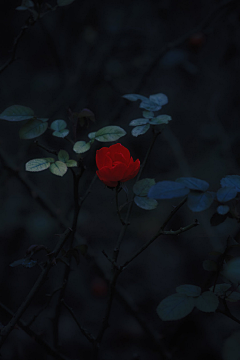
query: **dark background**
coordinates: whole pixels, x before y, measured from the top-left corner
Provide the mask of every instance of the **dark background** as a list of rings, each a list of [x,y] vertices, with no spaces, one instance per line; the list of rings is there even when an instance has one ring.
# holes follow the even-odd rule
[[[129,121],[141,117],[140,104],[122,99],[123,94],[137,93],[147,96],[161,92],[168,96],[169,102],[160,112],[172,116],[172,120],[157,141],[143,175],[158,180],[173,180],[182,176],[194,176],[210,182],[210,190],[215,191],[220,187],[220,179],[226,175],[239,174],[240,156],[239,109],[240,9],[237,1],[230,1],[226,7],[219,1],[162,0],[156,1],[76,1],[71,4],[51,11],[27,29],[18,44],[15,60],[0,75],[0,112],[14,104],[29,106],[40,117],[49,117],[50,121],[62,119],[68,122],[68,108],[75,112],[88,108],[95,113],[96,122],[87,129],[79,129],[77,140],[87,140],[87,134],[107,125],[119,125],[127,131],[127,136],[120,139],[122,144],[129,148],[134,159],[138,158],[142,161],[151,140],[151,132],[134,139],[130,132]],[[229,234],[239,240],[237,221],[229,219],[222,225],[212,227],[209,220],[214,211],[213,207],[202,213],[193,213],[184,207],[169,225],[174,229],[187,225],[197,218],[201,225],[178,237],[163,237],[155,242],[129,266],[119,279],[118,286],[162,343],[173,359],[222,359],[222,342],[240,326],[219,314],[204,314],[196,310],[183,320],[163,323],[157,316],[156,307],[163,298],[174,293],[176,286],[187,283],[203,286],[209,275],[201,266],[211,250],[223,250]],[[8,267],[15,260],[24,257],[26,249],[33,244],[42,244],[51,248],[56,244],[56,235],[64,230],[59,221],[41,206],[34,191],[29,191],[2,162],[0,180],[1,211],[0,215],[1,301],[15,312],[27,294],[39,273],[39,268]],[[1,121],[0,147],[8,166],[13,166],[36,186],[53,204],[59,216],[70,221],[72,214],[72,180],[70,170],[62,179],[47,171],[36,174],[24,173],[24,165],[29,159],[50,156],[30,140],[19,140],[18,133],[21,124]],[[82,209],[79,221],[78,242],[88,244],[90,253],[106,273],[110,274],[110,266],[101,251],[112,252],[121,227],[115,211],[114,193],[97,180]],[[99,359],[162,359],[150,338],[129,311],[117,299],[113,305],[109,329],[105,332]],[[74,264],[66,294],[65,300],[75,311],[82,325],[96,334],[100,326],[106,302],[106,283],[93,262],[82,257],[79,265]],[[155,233],[174,205],[178,203],[178,199],[172,201],[159,201],[158,209],[148,212],[134,206],[132,220],[123,244],[120,259],[126,259]],[[0,14],[0,43],[1,65],[10,58],[13,42],[29,15],[27,11],[16,11],[19,1],[3,2]],[[64,308],[60,325],[61,350],[70,358],[89,359],[90,346]],[[51,359],[23,330],[13,330],[2,350],[2,359]],[[24,316],[25,321],[46,303],[45,295],[61,285],[63,265],[59,263],[50,273],[49,279]],[[84,158],[86,170],[80,184],[80,193],[84,194],[96,170],[95,151],[103,145],[96,142]],[[35,323],[32,328],[51,343],[51,321],[54,298],[51,305]],[[66,149],[74,159],[71,144],[47,134],[39,138],[40,143],[57,150]],[[236,315],[240,315],[237,303],[232,303],[231,308]],[[126,184],[131,193],[133,180]],[[2,314],[2,324],[10,320]],[[122,193],[121,202],[126,200]]]

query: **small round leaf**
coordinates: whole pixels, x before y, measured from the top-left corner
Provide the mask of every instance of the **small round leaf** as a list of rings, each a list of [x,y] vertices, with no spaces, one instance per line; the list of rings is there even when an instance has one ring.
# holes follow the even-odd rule
[[[186,296],[187,295],[177,293],[170,296],[169,296],[161,301],[157,308],[157,313],[160,318],[164,321],[178,320],[185,317],[186,316],[193,310],[195,303],[195,302],[194,298]]]
[[[196,300],[196,302],[195,306],[200,310],[206,312],[213,312],[217,309],[219,302],[218,297],[211,291],[205,291],[207,292],[203,292]]]
[[[90,142],[86,143],[85,141],[79,141],[75,143],[73,149],[76,153],[81,154],[79,153],[84,153],[89,150],[91,145]]]
[[[56,161],[56,162],[50,165],[50,171],[54,174],[58,176],[63,176],[67,171],[67,166],[64,162],[60,161]]]

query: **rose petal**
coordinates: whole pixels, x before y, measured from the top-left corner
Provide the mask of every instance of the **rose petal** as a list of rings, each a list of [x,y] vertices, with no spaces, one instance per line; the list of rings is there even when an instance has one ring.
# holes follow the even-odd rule
[[[128,167],[129,161],[126,160],[122,154],[118,153],[116,153],[115,155],[114,153],[113,160],[114,163],[117,162],[123,163],[127,165]]]
[[[133,160],[132,158],[131,158],[129,167],[127,169],[122,180],[120,181],[125,182],[133,178],[138,174],[140,167],[140,162],[138,158],[134,163]]]
[[[108,152],[109,152],[109,148],[105,147],[102,148],[96,151],[96,162],[98,169],[100,169],[106,165],[104,165],[105,161],[105,157]]]
[[[113,162],[110,156],[110,155],[109,151],[105,156],[104,161],[104,168],[105,166],[107,167],[111,167],[113,166]]]
[[[104,180],[101,176],[101,174],[99,174],[99,171],[96,171],[96,173],[100,180],[107,186],[112,187],[116,187],[118,185],[118,181],[112,181]]]
[[[114,159],[114,155],[118,153],[118,154],[122,154],[122,156],[126,159],[126,163],[129,163],[130,159],[130,153],[128,149],[119,143],[118,143],[109,147],[109,150],[111,154],[111,158]]]
[[[104,167],[100,169],[99,168],[98,175],[101,181],[121,181],[127,169],[127,166],[124,164],[120,163],[111,168],[107,167]]]

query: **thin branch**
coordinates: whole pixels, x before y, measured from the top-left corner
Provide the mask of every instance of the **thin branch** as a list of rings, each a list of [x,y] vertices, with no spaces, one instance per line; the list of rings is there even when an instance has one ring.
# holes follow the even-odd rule
[[[65,266],[63,278],[63,284],[61,289],[58,295],[57,304],[56,303],[55,314],[53,320],[53,336],[54,344],[56,348],[58,347],[59,329],[59,321],[61,312],[62,304],[62,300],[64,297],[71,269],[71,267],[66,265]],[[74,208],[74,212],[72,224],[72,232],[69,247],[70,250],[72,247],[77,227],[78,218],[80,210],[80,206],[78,201],[79,195],[79,182],[83,173],[84,169],[82,166],[81,172],[79,174],[75,174],[75,173],[72,168],[73,182],[73,192]],[[69,260],[69,264],[71,264],[72,255],[71,253]]]
[[[71,360],[59,352],[51,346],[39,335],[29,328],[28,324],[19,319],[17,322],[17,325],[33,339],[43,348],[44,348],[47,353],[52,356],[58,360]],[[4,305],[1,302],[0,304],[0,308],[9,316],[14,316],[14,313]]]
[[[120,247],[127,229],[129,222],[130,215],[132,211],[133,205],[134,195],[133,193],[130,199],[126,217],[124,221],[125,222],[125,226],[123,226],[118,238],[117,244],[114,250],[114,254],[113,259],[116,263],[120,249]],[[144,159],[140,167],[139,173],[138,174],[136,178],[136,182],[139,181],[151,151],[157,138],[160,133],[161,132],[154,132],[152,140],[147,151]]]
[[[28,322],[26,325],[28,327],[30,327],[37,318],[49,305],[54,294],[60,290],[61,290],[62,287],[58,287],[60,288],[55,289],[52,293],[47,295],[46,293],[46,296],[48,296],[48,299],[43,307],[39,309],[39,311],[35,314],[33,316]]]
[[[1,347],[8,336],[13,329],[15,325],[23,314],[40,288],[47,278],[47,276],[50,270],[54,264],[54,260],[58,255],[59,253],[66,241],[69,237],[71,235],[72,231],[71,229],[67,229],[60,237],[60,238],[53,251],[49,256],[48,261],[45,267],[42,271],[37,280],[24,301],[22,303],[15,314],[11,320],[7,325],[3,327],[0,333],[0,349]]]
[[[202,32],[209,27],[213,20],[218,14],[221,11],[225,8],[235,3],[237,4],[240,1],[236,0],[225,0],[220,3],[210,12],[206,16],[198,25],[174,41],[168,43],[161,49],[156,57],[148,67],[146,71],[143,75],[133,93],[138,93],[145,85],[148,78],[154,70],[159,64],[162,56],[170,50],[179,46],[183,44],[195,33]]]
[[[50,149],[40,144],[39,144],[38,140],[35,140],[34,143],[40,148],[41,148],[46,151],[57,156],[58,154],[58,152],[56,150]]]
[[[84,336],[92,343],[94,343],[95,340],[91,333],[90,333],[85,329],[82,327],[77,318],[72,308],[68,305],[66,303],[63,298],[61,301],[62,303],[70,313],[72,316],[77,325]]]
[[[11,56],[10,57],[0,68],[0,74],[10,65],[17,59],[16,56],[17,49],[20,41],[23,36],[28,28],[31,26],[35,25],[39,18],[41,18],[51,11],[54,11],[57,7],[57,6],[49,8],[46,12],[39,14],[41,13],[38,13],[36,18],[33,17],[33,14],[30,15],[26,21],[26,25],[22,26],[20,31],[14,40],[11,52],[12,52]]]
[[[128,260],[122,265],[121,266],[120,268],[124,269],[137,257],[161,235],[178,235],[186,231],[187,231],[196,226],[199,224],[197,220],[195,220],[195,222],[185,227],[181,227],[180,229],[174,231],[172,230],[167,231],[161,230],[154,236],[145,244]]]
[[[225,309],[225,311],[218,309],[215,311],[222,314],[226,316],[239,324],[240,324],[240,320],[238,319],[234,316],[232,314],[229,309],[225,299],[222,299]]]
[[[119,207],[118,195],[120,191],[119,187],[117,186],[115,189],[115,197],[116,203],[117,213],[122,225],[125,225],[125,223],[121,216],[120,210]]]
[[[186,203],[187,199],[186,197],[185,199],[184,199],[176,206],[174,208],[164,222],[161,226],[160,229],[160,231],[165,229],[165,228],[169,222],[178,210]]]

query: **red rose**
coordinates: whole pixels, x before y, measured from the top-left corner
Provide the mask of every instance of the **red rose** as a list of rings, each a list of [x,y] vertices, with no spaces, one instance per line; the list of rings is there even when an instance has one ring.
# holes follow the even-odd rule
[[[96,162],[98,169],[96,172],[100,180],[106,185],[110,187],[116,187],[120,181],[125,182],[133,178],[138,174],[140,167],[140,162],[138,158],[134,163],[132,156],[131,158],[129,150],[119,143],[118,143],[108,147],[104,147],[96,152]]]

